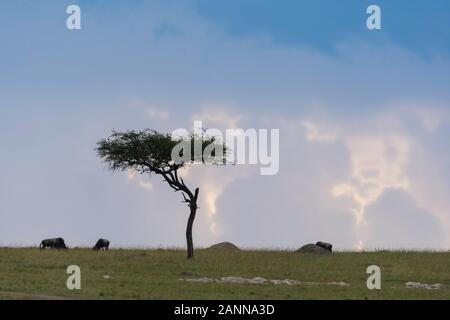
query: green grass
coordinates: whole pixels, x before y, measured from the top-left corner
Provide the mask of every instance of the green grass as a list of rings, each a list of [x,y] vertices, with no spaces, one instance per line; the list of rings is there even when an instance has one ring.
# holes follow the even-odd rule
[[[90,299],[450,299],[450,252],[390,252],[386,251],[361,253],[349,252],[334,253],[329,256],[319,256],[303,255],[285,251],[241,251],[219,250],[197,250],[195,260],[185,260],[185,250],[111,250],[107,252],[95,252],[89,249],[72,249],[64,251],[50,250],[41,251],[36,248],[0,248],[0,299],[25,299],[32,298],[31,294]],[[259,285],[220,283],[197,283],[180,281],[181,278],[195,278],[206,277],[217,278],[225,276],[237,276],[252,278],[257,276],[269,279],[291,279],[322,283],[316,286]],[[382,273],[382,290],[368,290],[366,286],[366,267],[373,264],[380,266]],[[66,288],[66,267],[73,264],[81,267],[82,289],[71,291]],[[405,283],[411,281],[431,284],[438,283],[445,285],[441,290],[411,289],[405,288]],[[325,282],[342,281],[349,283],[349,287],[338,287],[325,285]],[[109,275],[111,279],[105,279],[103,275]]]

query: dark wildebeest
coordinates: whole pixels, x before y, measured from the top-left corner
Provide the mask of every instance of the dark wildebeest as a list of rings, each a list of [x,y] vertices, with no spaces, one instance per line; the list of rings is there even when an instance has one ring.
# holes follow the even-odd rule
[[[332,244],[324,242],[319,241],[319,242],[316,243],[316,245],[322,248],[331,252],[332,252]]]
[[[45,249],[46,247],[60,249],[67,249],[67,247],[63,239],[61,238],[55,238],[51,239],[46,239],[42,241],[40,245],[40,249]]]
[[[102,250],[100,249],[108,250],[109,248],[109,244],[110,244],[109,240],[105,239],[99,239],[93,248],[93,250]]]

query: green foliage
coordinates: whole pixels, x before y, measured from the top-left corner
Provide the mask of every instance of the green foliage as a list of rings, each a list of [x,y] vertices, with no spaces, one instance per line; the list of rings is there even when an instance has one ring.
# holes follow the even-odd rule
[[[180,138],[174,141],[170,134],[165,134],[152,130],[146,130],[138,131],[130,130],[132,131],[120,132],[113,131],[111,136],[98,142],[96,150],[100,158],[109,165],[110,170],[119,170],[134,169],[142,173],[147,172],[161,173],[173,171],[188,164],[200,162],[202,163],[221,164],[225,163],[226,150],[225,146],[214,137],[204,136],[199,136],[192,134],[187,138]],[[186,161],[175,163],[172,158],[172,150],[182,142],[186,147],[180,154],[182,157],[185,150],[190,151],[190,156],[188,156]],[[207,149],[212,149],[212,152],[204,154]],[[196,144],[202,147],[195,148]]]

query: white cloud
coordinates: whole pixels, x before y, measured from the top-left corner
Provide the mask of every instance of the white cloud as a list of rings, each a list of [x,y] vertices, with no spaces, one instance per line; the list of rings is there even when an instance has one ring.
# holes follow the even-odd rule
[[[435,132],[438,128],[446,122],[448,122],[449,116],[448,112],[443,112],[442,110],[425,106],[421,107],[417,107],[413,109],[413,113],[417,118],[426,130],[431,133]]]
[[[146,114],[151,118],[153,119],[157,119],[164,120],[169,118],[169,113],[166,111],[162,111],[155,108],[150,108],[146,110]]]
[[[137,99],[133,100],[128,103],[128,107],[141,110],[145,113],[145,115],[151,119],[161,120],[165,120],[169,119],[169,112],[159,107],[151,105],[144,100],[142,99]]]
[[[211,106],[205,107],[203,112],[195,114],[192,118],[193,121],[198,120],[204,122],[204,127],[207,128],[213,126],[218,129],[233,129],[238,128],[239,122],[243,119],[243,115],[237,114],[238,115],[233,115],[225,111],[223,107]]]
[[[149,179],[149,176],[147,175],[141,175],[136,172],[131,170],[127,170],[126,173],[126,177],[128,181],[132,181],[136,183],[137,183],[138,186],[142,188],[150,191],[153,190],[153,186]]]
[[[448,175],[444,173],[445,167],[439,166],[437,161],[424,150],[426,148],[417,148],[412,156],[414,160],[410,167],[410,174],[412,182],[411,187],[411,194],[417,206],[427,211],[438,220],[445,234],[445,241],[447,246],[450,247],[450,201],[449,192],[450,184],[448,181]]]
[[[329,142],[333,142],[337,139],[336,134],[333,134],[328,132],[324,132],[314,123],[308,120],[309,121],[304,121],[302,124],[306,131],[306,138],[310,141]]]
[[[364,222],[364,217],[367,207],[376,202],[387,189],[409,189],[409,181],[405,170],[408,163],[410,143],[406,137],[395,134],[380,134],[371,136],[359,136],[346,138],[346,144],[350,154],[351,170],[351,175],[348,182],[341,183],[337,184],[332,187],[332,193],[334,197],[348,196],[352,199],[356,206],[352,210],[355,216],[356,225],[358,225]]]

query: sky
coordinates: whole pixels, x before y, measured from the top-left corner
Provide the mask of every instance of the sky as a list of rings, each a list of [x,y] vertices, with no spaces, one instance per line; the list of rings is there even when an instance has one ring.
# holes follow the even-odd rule
[[[280,129],[280,166],[277,175],[261,176],[257,165],[215,167],[195,166],[183,171],[187,185],[200,188],[199,208],[194,228],[194,245],[205,247],[220,241],[230,241],[241,247],[295,249],[306,243],[321,241],[331,242],[337,250],[410,249],[450,250],[450,151],[447,144],[450,133],[450,2],[442,0],[426,1],[313,1],[275,0],[100,1],[13,0],[0,2],[0,246],[35,246],[44,238],[63,236],[70,247],[93,245],[99,237],[110,239],[112,247],[184,247],[188,209],[177,195],[159,178],[129,172],[111,173],[95,154],[96,142],[117,130],[149,128],[171,133],[176,128],[191,128],[194,120],[200,120],[209,128]],[[367,6],[376,3],[381,9],[382,30],[370,30],[366,28]],[[66,29],[66,7],[76,3],[81,9],[81,30]]]

